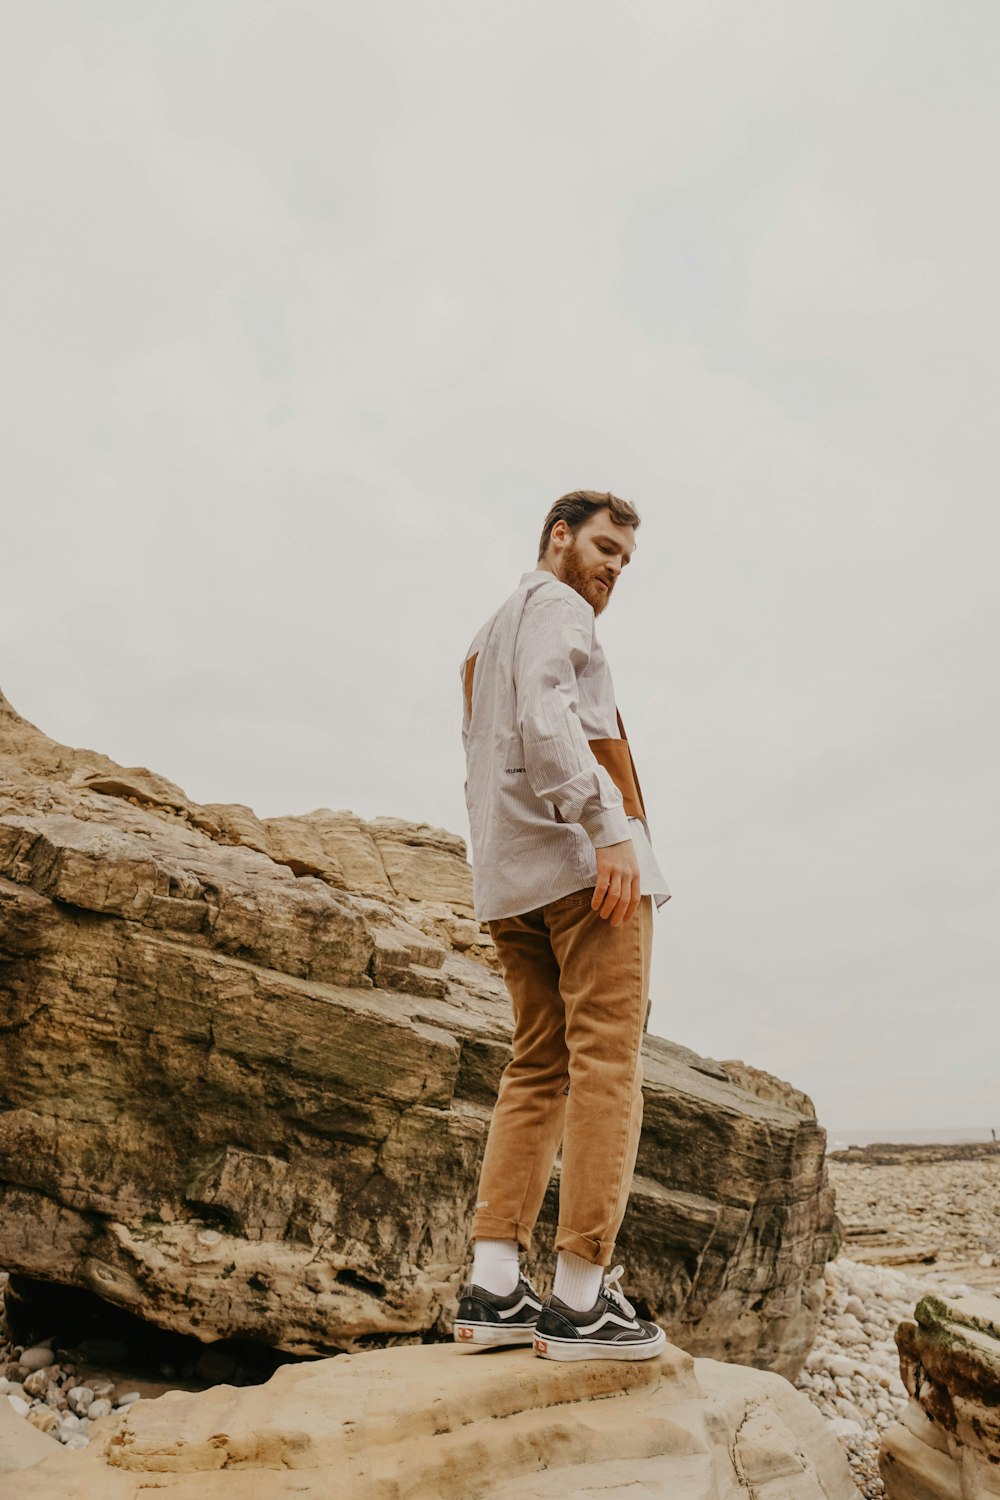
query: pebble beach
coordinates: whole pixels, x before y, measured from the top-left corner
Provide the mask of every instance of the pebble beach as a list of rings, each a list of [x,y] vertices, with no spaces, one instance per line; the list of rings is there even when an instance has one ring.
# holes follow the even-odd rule
[[[795,1383],[827,1418],[845,1451],[860,1493],[870,1500],[881,1500],[885,1492],[876,1461],[883,1430],[897,1420],[909,1397],[900,1379],[894,1331],[902,1320],[912,1320],[916,1303],[929,1291],[957,1297],[975,1289],[1000,1296],[1000,1147],[873,1147],[836,1153],[827,1160],[845,1240],[837,1257],[825,1266],[826,1295],[816,1341]]]

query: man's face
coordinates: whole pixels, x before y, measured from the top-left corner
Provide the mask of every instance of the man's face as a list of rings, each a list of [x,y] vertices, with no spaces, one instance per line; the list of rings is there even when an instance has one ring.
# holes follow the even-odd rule
[[[553,564],[557,576],[584,597],[598,616],[605,609],[621,572],[631,559],[635,544],[634,527],[615,523],[606,509],[589,518],[574,535],[566,529],[565,536],[556,537],[555,530],[550,545],[555,553]]]

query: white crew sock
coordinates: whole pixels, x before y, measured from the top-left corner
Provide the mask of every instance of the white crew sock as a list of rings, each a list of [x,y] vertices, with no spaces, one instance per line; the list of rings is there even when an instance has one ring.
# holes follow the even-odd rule
[[[605,1267],[594,1264],[571,1252],[558,1251],[553,1293],[577,1312],[589,1311],[594,1305],[602,1286]]]
[[[474,1260],[471,1276],[471,1282],[499,1296],[508,1295],[514,1291],[518,1283],[519,1273],[519,1246],[516,1239],[503,1240],[479,1238],[474,1240]]]

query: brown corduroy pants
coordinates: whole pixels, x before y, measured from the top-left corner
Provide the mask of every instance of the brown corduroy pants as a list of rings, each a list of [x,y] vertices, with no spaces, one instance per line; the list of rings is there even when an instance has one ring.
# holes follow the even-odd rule
[[[594,1264],[609,1266],[630,1192],[643,1116],[641,1043],[647,1020],[653,913],[651,896],[643,896],[631,920],[615,928],[591,908],[592,886],[524,914],[489,922],[515,1015],[513,1055],[502,1074],[482,1164],[471,1238],[515,1239],[527,1251],[560,1145],[562,1149],[559,1217],[554,1249],[573,1252]]]

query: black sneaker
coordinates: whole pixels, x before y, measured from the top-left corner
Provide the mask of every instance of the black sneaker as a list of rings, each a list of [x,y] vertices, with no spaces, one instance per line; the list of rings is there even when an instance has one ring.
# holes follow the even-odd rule
[[[555,1360],[570,1360],[596,1358],[627,1360],[645,1359],[660,1353],[667,1343],[666,1334],[657,1324],[636,1317],[634,1308],[621,1291],[619,1282],[624,1269],[620,1264],[606,1274],[604,1284],[593,1307],[584,1313],[575,1310],[553,1294],[546,1299],[537,1321],[533,1345],[535,1354]]]
[[[470,1284],[461,1296],[453,1329],[454,1340],[459,1343],[484,1345],[529,1344],[533,1341],[537,1319],[542,1307],[542,1300],[526,1277],[521,1274],[514,1292],[508,1295],[495,1294],[476,1284]]]

